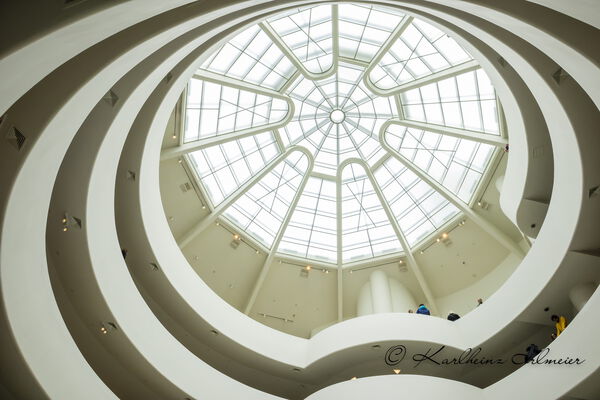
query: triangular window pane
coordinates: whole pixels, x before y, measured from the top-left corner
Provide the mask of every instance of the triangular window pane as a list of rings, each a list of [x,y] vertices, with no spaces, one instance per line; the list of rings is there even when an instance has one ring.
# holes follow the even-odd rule
[[[261,29],[256,25],[243,31],[224,45],[202,64],[201,68],[275,90],[279,90],[291,77],[295,73],[296,69],[292,63]]]
[[[459,210],[425,182],[394,158],[390,158],[379,168],[374,172],[375,178],[382,191],[384,196],[400,226],[400,228],[405,236],[409,245],[413,246],[440,227],[451,218],[459,213]]]
[[[314,177],[310,177],[294,212],[278,249],[279,252],[305,258],[314,259],[335,263],[337,259],[336,210],[336,188],[335,181],[322,179]]]
[[[304,66],[309,72],[316,73],[321,73],[327,71],[333,65],[333,43],[332,34],[333,30],[331,5],[324,5],[305,9],[294,10],[293,14],[275,18],[268,20],[268,22],[294,55]]]
[[[363,168],[357,164],[351,164],[342,171],[342,253],[344,262],[350,262],[395,252],[402,250],[401,245],[387,216]]]
[[[372,83],[380,89],[392,89],[398,86],[463,63],[472,59],[470,55],[458,45],[454,39],[431,25],[419,20],[413,20],[373,69],[369,76]]]
[[[255,128],[279,122],[288,114],[288,104],[283,100],[197,79],[191,79],[188,89],[184,142],[188,142],[250,128]]]
[[[454,127],[491,134],[499,135],[498,115],[495,92],[488,77],[482,69],[465,73],[401,93],[400,97],[402,106],[406,119],[426,122],[439,125]]]
[[[409,128],[392,123],[386,131],[386,141],[391,147],[460,198],[466,203],[470,201],[494,153],[494,146],[473,141],[439,134],[418,129]]]
[[[268,248],[270,248],[301,183],[302,178],[308,166],[308,160],[305,154],[298,152],[293,152],[258,182],[248,189],[239,199],[223,212],[224,216],[241,228],[243,232],[252,236]]]
[[[213,205],[218,205],[254,175],[259,172],[280,153],[272,132],[267,132],[210,147],[190,153],[190,159]]]

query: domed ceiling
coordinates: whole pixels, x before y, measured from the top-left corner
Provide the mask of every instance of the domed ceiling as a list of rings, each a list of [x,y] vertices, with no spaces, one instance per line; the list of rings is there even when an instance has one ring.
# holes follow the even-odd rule
[[[435,234],[444,224],[461,212],[447,193],[469,206],[494,154],[505,141],[500,135],[496,95],[487,74],[455,40],[429,24],[386,8],[340,3],[293,10],[243,30],[211,54],[191,80],[186,94],[184,144],[211,209],[219,209],[220,215],[271,252],[332,264],[344,264],[408,250]]]

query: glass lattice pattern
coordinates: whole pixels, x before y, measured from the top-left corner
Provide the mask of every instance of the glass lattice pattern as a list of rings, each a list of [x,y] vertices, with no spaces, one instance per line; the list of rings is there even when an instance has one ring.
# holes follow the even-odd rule
[[[385,154],[378,140],[378,132],[384,122],[397,116],[396,106],[392,97],[379,97],[371,93],[363,84],[364,68],[347,63],[340,62],[337,73],[326,79],[313,81],[300,76],[290,87],[287,93],[293,100],[295,105],[295,114],[291,121],[282,130],[282,138],[285,145],[297,144],[309,149],[315,158],[314,172],[327,174],[333,177],[337,174],[338,165],[347,159],[354,157],[364,159],[371,165]],[[336,110],[343,112],[345,118],[339,123],[334,123],[329,116]]]
[[[494,147],[490,145],[469,140],[458,138],[417,129],[409,128],[393,124],[386,129],[386,141],[391,147],[449,190],[461,198],[465,203],[469,203],[493,155]]]
[[[350,164],[342,171],[342,255],[344,263],[396,252],[402,249],[398,238],[369,179],[366,174],[363,167],[357,164]]]
[[[310,177],[289,223],[279,247],[279,251],[286,254],[298,256],[303,258],[321,260],[335,263],[337,259],[336,192],[336,185],[334,181],[314,177]]]
[[[212,204],[216,206],[260,171],[280,154],[273,132],[266,132],[252,136],[247,137],[190,153],[189,158],[204,186]]]
[[[418,88],[403,92],[400,97],[406,119],[482,132],[499,135],[498,115],[495,91],[489,78],[482,69],[465,73]]]
[[[296,71],[296,67],[292,63],[259,26],[252,26],[239,34],[224,45],[204,62],[200,68],[268,88],[278,90],[287,82]]]
[[[394,158],[389,158],[381,167],[374,172],[375,178],[383,193],[409,244],[414,245],[432,233],[459,212],[457,208],[446,200],[443,196]]]
[[[273,252],[304,260],[334,264],[352,263],[409,250],[402,248],[402,235],[411,248],[430,238],[471,203],[499,147],[479,142],[478,135],[500,135],[496,93],[488,77],[454,39],[431,25],[390,8],[346,3],[294,8],[236,34],[206,59],[188,86],[184,141],[192,151],[186,156],[196,170],[199,182],[213,205],[224,205],[219,211],[242,234],[250,236]],[[416,167],[440,185],[432,187],[410,170]],[[401,120],[429,123],[421,129],[404,127]],[[391,154],[382,146],[380,132],[384,125]],[[370,91],[373,86],[394,95],[382,96]],[[201,150],[194,150],[194,142],[206,140]],[[457,130],[468,131],[469,140],[462,138]],[[283,161],[280,154],[296,147],[300,151],[292,150]],[[380,187],[384,203],[378,198],[376,188]],[[306,176],[306,184],[300,193],[300,184]],[[388,219],[388,206],[395,222]],[[410,82],[410,91],[401,87]]]
[[[272,246],[275,237],[281,226],[283,220],[300,186],[303,177],[307,170],[308,160],[305,154],[295,151],[277,165],[264,177],[254,185],[230,207],[225,210],[223,215],[246,233],[252,236],[268,248]]]
[[[376,87],[382,89],[392,89],[401,85],[446,69],[453,66],[463,63],[472,59],[469,54],[465,51],[449,36],[431,25],[419,20],[413,20],[400,35],[389,50],[371,71],[369,78]]]
[[[262,127],[282,121],[288,113],[288,105],[286,101],[261,94],[235,88],[198,79],[192,79],[188,87],[184,141],[187,142],[250,128]]]
[[[314,73],[322,73],[330,69],[333,64],[333,33],[332,8],[329,4],[305,9],[299,9],[287,15],[282,16],[278,16],[268,20],[268,22],[276,33],[282,38],[293,54],[308,71]]]
[[[359,61],[370,62],[402,19],[404,15],[391,9],[355,4],[339,4],[339,40],[340,56]]]

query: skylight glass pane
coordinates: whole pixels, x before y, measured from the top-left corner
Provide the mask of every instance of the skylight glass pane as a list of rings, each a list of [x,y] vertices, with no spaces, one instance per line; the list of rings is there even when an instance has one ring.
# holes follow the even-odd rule
[[[278,249],[279,252],[310,259],[315,259],[335,263],[337,259],[336,210],[336,186],[334,181],[310,177],[288,226]]]
[[[393,124],[388,127],[386,134],[386,141],[391,147],[460,198],[466,203],[471,200],[479,182],[494,153],[494,146],[454,137],[446,136],[431,132]]]
[[[394,10],[381,8],[375,9],[371,6],[352,4],[338,4],[339,20],[339,42],[340,56],[366,62],[370,62],[376,53],[402,19],[404,15]]]
[[[444,33],[431,25],[419,20],[413,20],[373,69],[369,77],[372,83],[380,89],[392,89],[401,85],[446,69],[473,59],[470,55],[459,46],[454,40]]]
[[[401,245],[372,186],[363,168],[356,164],[351,164],[344,169],[342,176],[342,247],[343,261],[348,262],[395,252],[402,250]]]
[[[499,135],[499,128],[497,116],[496,96],[488,77],[482,69],[475,71],[468,72],[434,83],[400,93],[401,103],[407,119],[422,121],[434,124],[456,127],[490,134]]]
[[[246,233],[258,240],[268,248],[270,248],[301,183],[302,178],[308,166],[308,158],[302,153],[297,151],[292,153],[245,193],[239,199],[222,213],[225,217],[239,227]]]
[[[291,256],[330,263],[363,261],[381,255],[403,251],[394,229],[362,166],[370,167],[396,220],[411,247],[429,238],[460,211],[410,170],[415,166],[430,177],[435,187],[452,193],[467,204],[471,201],[491,163],[496,147],[467,139],[391,124],[386,135],[392,154],[382,147],[379,138],[380,129],[388,120],[400,118],[483,133],[499,135],[497,101],[492,82],[482,69],[457,73],[451,77],[388,96],[375,95],[365,83],[365,69],[375,56],[383,55],[370,72],[369,80],[384,91],[434,75],[472,60],[471,56],[452,38],[435,27],[417,19],[400,26],[406,16],[390,8],[360,4],[336,3],[293,8],[238,33],[211,55],[202,65],[198,77],[206,70],[223,75],[221,85],[193,78],[189,85],[184,128],[184,143],[225,134],[220,144],[188,154],[209,203],[220,204],[271,164],[281,153],[295,146],[312,154],[314,165],[303,193],[297,192],[308,165],[308,157],[303,152],[294,152],[258,182],[244,189],[244,193],[222,215],[238,229],[274,251]],[[335,65],[335,70],[325,78],[309,79],[295,68],[300,62],[302,70],[321,75]],[[273,89],[290,102],[261,95],[261,87]],[[273,129],[287,116],[289,104],[293,104],[293,115],[288,123]],[[337,205],[336,181],[340,173],[342,204]],[[250,83],[256,89],[238,90],[235,81]],[[342,208],[342,232],[337,232],[337,211]],[[338,170],[341,163],[354,158],[362,161]],[[278,232],[283,235],[277,249],[271,249]],[[287,212],[291,219],[284,231],[279,232]],[[234,139],[238,132],[254,134],[241,139]],[[299,195],[296,209],[289,210],[295,195]],[[342,238],[342,249],[337,249],[338,235]],[[337,42],[340,54],[332,54]],[[339,20],[332,21],[336,7]],[[270,38],[278,34],[277,46]],[[339,37],[333,37],[336,24]],[[386,44],[386,54],[379,53]]]
[[[190,159],[213,205],[219,204],[253,176],[262,170],[266,165],[280,154],[272,131],[254,135],[190,153]]]
[[[458,214],[459,210],[407,168],[394,158],[390,158],[379,168],[374,172],[375,178],[382,190],[385,198],[399,223],[400,227],[410,246],[413,246],[429,235],[454,216]]]
[[[275,31],[289,48],[293,54],[304,66],[309,71],[315,73],[321,73],[330,69],[333,64],[333,41],[332,34],[333,30],[331,5],[323,5],[305,9],[299,9],[288,15],[273,18],[267,21]]]
[[[385,121],[397,116],[396,108],[393,97],[381,98],[371,93],[363,83],[364,68],[340,61],[337,73],[326,79],[315,81],[300,77],[290,85],[287,94],[294,100],[295,114],[291,122],[282,129],[286,142],[303,146],[310,150],[315,158],[314,171],[336,177],[338,165],[348,158],[356,157],[364,159],[371,165],[383,156],[384,152],[377,139],[379,130]],[[334,124],[329,115],[335,110],[341,110],[345,114],[342,122]]]
[[[187,102],[184,142],[188,142],[250,128],[255,128],[276,123],[284,119],[288,111],[288,104],[283,100],[197,79],[192,79],[189,84]]]
[[[200,68],[242,80],[275,90],[279,90],[291,77],[296,72],[296,68],[284,54],[271,40],[259,26],[255,25],[243,31],[224,45],[203,63]]]

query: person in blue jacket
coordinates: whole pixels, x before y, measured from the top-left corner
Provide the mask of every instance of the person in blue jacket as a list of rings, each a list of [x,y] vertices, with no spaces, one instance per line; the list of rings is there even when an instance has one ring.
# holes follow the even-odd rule
[[[416,314],[430,315],[430,311],[429,310],[424,304],[420,304],[417,310],[416,309]]]

